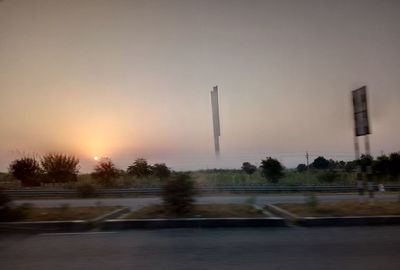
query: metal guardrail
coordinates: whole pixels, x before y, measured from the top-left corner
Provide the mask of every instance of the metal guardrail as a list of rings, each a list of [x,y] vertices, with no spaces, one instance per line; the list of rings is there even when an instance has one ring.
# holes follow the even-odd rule
[[[230,193],[279,193],[302,192],[324,192],[328,193],[343,192],[356,192],[357,190],[356,186],[350,185],[308,185],[294,186],[272,185],[265,185],[261,186],[237,186],[203,187],[197,188],[199,193],[207,194],[208,193],[221,193],[225,192]],[[48,197],[57,196],[68,197],[78,197],[79,193],[77,190],[73,189],[5,189],[4,192],[8,195],[14,197]],[[120,188],[98,189],[94,192],[99,196],[120,196],[143,195],[158,195],[162,192],[162,187],[149,187],[145,188]],[[386,191],[400,191],[400,185],[398,184],[384,186]],[[377,186],[374,187],[377,191]]]

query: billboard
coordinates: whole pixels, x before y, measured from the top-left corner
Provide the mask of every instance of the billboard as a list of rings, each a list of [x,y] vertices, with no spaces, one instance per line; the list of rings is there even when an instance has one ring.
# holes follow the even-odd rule
[[[370,134],[370,130],[368,114],[367,95],[366,86],[364,86],[360,88],[352,91],[352,98],[354,115],[355,131],[355,135],[357,136],[361,136]]]

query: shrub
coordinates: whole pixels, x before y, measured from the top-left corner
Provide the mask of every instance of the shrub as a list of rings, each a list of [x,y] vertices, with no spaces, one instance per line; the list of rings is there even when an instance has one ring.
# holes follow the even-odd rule
[[[303,164],[298,164],[298,166],[296,168],[297,172],[301,173],[307,170],[307,165]]]
[[[190,175],[181,173],[175,175],[166,182],[163,187],[162,196],[164,206],[167,211],[171,214],[179,216],[188,213],[192,210],[193,206],[195,191],[194,181],[192,180]]]
[[[26,217],[32,212],[33,206],[32,204],[28,203],[23,203],[22,205],[18,205],[14,210],[13,208],[14,216],[14,217],[16,220],[25,218]]]
[[[94,197],[97,195],[96,192],[96,188],[92,185],[88,183],[82,183],[77,185],[76,190],[78,194],[79,197],[86,198]]]
[[[256,173],[257,168],[254,164],[253,166],[252,164],[248,162],[244,162],[242,165],[242,170],[246,173],[250,175],[254,173],[255,171]]]
[[[329,183],[333,183],[338,178],[339,174],[334,171],[329,171],[327,172],[322,172],[322,173],[318,175],[318,179],[322,182]]]
[[[394,177],[398,177],[400,174],[400,153],[391,153],[389,157],[390,162],[389,165],[389,171],[390,175]]]
[[[305,198],[306,204],[309,208],[316,208],[318,206],[319,202],[319,201],[315,194],[311,192],[306,195],[306,200]]]
[[[77,177],[79,170],[78,168],[79,160],[73,156],[62,154],[55,153],[51,153],[46,155],[42,158],[41,163],[47,179],[50,182],[55,182],[64,183],[73,181],[77,181]]]
[[[162,179],[168,178],[171,174],[171,172],[169,168],[164,163],[160,163],[160,164],[157,163],[153,165],[151,169],[152,169],[152,173],[154,176],[159,178]]]
[[[281,177],[282,178],[284,176],[283,171],[283,167],[279,161],[270,157],[266,159],[261,161],[261,163],[262,175],[273,183],[277,183]]]
[[[19,206],[15,207],[13,207],[11,203],[12,203],[11,199],[6,195],[2,189],[0,189],[0,221],[7,222],[16,221],[25,217],[29,214],[32,208],[32,204],[23,204]]]
[[[328,160],[321,156],[320,156],[316,158],[311,165],[312,165],[313,168],[323,170],[328,169],[330,165],[330,162]]]
[[[103,159],[105,160],[101,160],[96,166],[95,165],[94,172],[91,174],[94,179],[98,180],[99,183],[105,186],[111,186],[114,184],[114,180],[118,178],[120,175],[120,170],[117,169],[114,164],[110,159]]]
[[[4,192],[2,188],[0,188],[0,209],[4,207],[8,206],[11,201],[11,198],[6,194]]]
[[[127,173],[134,176],[139,177],[147,177],[151,175],[152,173],[152,169],[145,159],[141,158],[139,158],[131,165],[127,168]]]
[[[17,159],[12,162],[9,167],[9,172],[15,179],[20,180],[23,186],[39,186],[41,181],[40,182],[40,178],[42,173],[39,162],[35,158],[27,157],[22,157],[24,158]]]
[[[348,161],[350,162],[346,162],[344,168],[344,170],[348,173],[354,172],[357,166],[356,161]]]

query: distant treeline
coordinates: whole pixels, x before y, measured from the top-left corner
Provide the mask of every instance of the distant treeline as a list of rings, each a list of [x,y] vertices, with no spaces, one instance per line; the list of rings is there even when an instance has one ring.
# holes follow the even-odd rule
[[[388,155],[381,155],[374,159],[372,156],[362,155],[360,159],[346,162],[344,161],[335,161],[331,159],[328,160],[321,156],[315,159],[308,167],[304,164],[299,164],[297,167],[297,171],[302,172],[308,169],[315,170],[333,170],[340,171],[353,172],[359,170],[363,172],[367,171],[369,166],[371,169],[371,173],[378,176],[387,176],[397,178],[400,174],[400,152],[395,152]]]
[[[260,167],[248,162],[243,162],[241,169],[212,169],[192,171],[188,171],[197,177],[199,184],[212,185],[250,184],[275,183],[297,184],[306,183],[325,183],[344,182],[351,183],[355,172],[359,170],[365,172],[371,168],[376,181],[397,181],[400,176],[400,153],[396,152],[388,155],[382,155],[378,157],[362,156],[360,160],[348,161],[338,161],[320,156],[314,159],[310,165],[300,164],[294,169],[286,169],[276,158],[268,157],[260,161]],[[76,183],[88,183],[103,186],[155,186],[163,184],[164,180],[170,177],[174,172],[164,163],[149,164],[144,158],[138,158],[124,170],[117,168],[110,158],[105,158],[98,160],[91,174],[79,175],[79,159],[71,155],[56,153],[49,153],[40,158],[27,156],[16,159],[10,163],[8,174],[0,174],[0,180],[20,184],[27,187],[49,185]]]
[[[45,154],[40,160],[35,157],[26,156],[12,161],[9,167],[9,174],[15,179],[20,181],[22,186],[39,186],[50,183],[63,183],[76,182],[78,178],[79,168],[79,160],[75,156],[58,153]],[[136,177],[143,178],[151,176],[162,179],[167,178],[171,175],[171,170],[163,163],[158,163],[151,165],[143,158],[136,159],[125,171],[117,168],[110,158],[103,158],[97,162],[91,175],[99,184],[106,186],[111,186],[114,180],[126,174]]]

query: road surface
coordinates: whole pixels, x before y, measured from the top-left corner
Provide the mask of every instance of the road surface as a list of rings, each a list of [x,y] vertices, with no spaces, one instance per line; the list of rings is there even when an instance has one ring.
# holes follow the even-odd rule
[[[35,270],[94,269],[98,270],[107,269],[120,270],[131,269],[183,269],[187,270],[204,269],[234,270],[239,269],[277,269],[281,270],[322,269],[327,270],[334,269],[371,270],[400,269],[399,251],[400,247],[400,226],[389,226],[387,227],[310,228],[297,228],[207,229],[185,229],[139,230],[106,233],[48,234],[29,236],[0,236],[0,261],[2,270]]]

